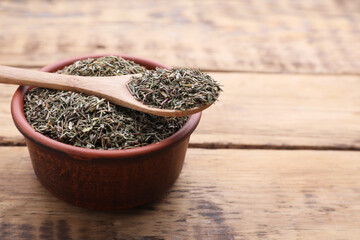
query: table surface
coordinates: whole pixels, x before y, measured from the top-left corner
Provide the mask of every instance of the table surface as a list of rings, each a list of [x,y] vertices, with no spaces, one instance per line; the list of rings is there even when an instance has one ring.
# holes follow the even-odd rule
[[[107,53],[119,53],[137,55],[175,66],[199,68],[209,73],[223,85],[224,91],[216,104],[204,112],[199,126],[192,136],[182,172],[176,183],[162,199],[138,208],[114,212],[99,212],[78,208],[58,200],[45,190],[35,177],[24,141],[12,122],[9,105],[15,86],[0,85],[0,239],[247,239],[358,239],[360,235],[360,47],[360,1],[332,0],[214,1],[184,1],[147,0],[129,1],[65,0],[59,1],[1,0],[0,5],[0,64],[35,69],[55,61],[84,54]]]

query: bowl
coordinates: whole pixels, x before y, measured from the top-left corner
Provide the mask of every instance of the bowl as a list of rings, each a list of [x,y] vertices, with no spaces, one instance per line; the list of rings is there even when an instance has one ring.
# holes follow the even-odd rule
[[[115,210],[139,206],[160,198],[167,192],[177,179],[182,169],[190,136],[200,121],[201,113],[192,115],[181,129],[169,137],[156,143],[141,147],[123,150],[99,150],[76,147],[53,140],[37,132],[26,120],[23,109],[24,105],[23,97],[31,88],[27,86],[20,86],[14,94],[11,104],[11,111],[14,123],[25,139],[36,176],[45,188],[58,198],[77,206],[97,210]],[[54,72],[81,59],[102,57],[107,55],[87,55],[69,59],[45,66],[39,71]],[[123,57],[125,59],[131,60],[150,69],[157,67],[168,68],[168,66],[143,58],[128,55],[110,54]]]

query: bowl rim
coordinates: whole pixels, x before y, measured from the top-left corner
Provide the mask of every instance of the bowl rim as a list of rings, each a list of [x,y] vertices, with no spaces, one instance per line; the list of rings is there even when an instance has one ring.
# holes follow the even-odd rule
[[[191,115],[182,128],[167,138],[155,143],[150,144],[145,146],[128,149],[109,150],[97,149],[89,149],[75,146],[54,140],[36,131],[27,121],[23,109],[24,105],[23,96],[32,88],[28,86],[19,86],[13,96],[11,103],[11,113],[15,124],[19,131],[27,138],[45,147],[50,148],[56,151],[65,153],[81,160],[102,159],[120,159],[132,157],[136,157],[161,151],[169,146],[177,144],[190,135],[196,129],[201,117],[201,112]],[[120,56],[125,59],[134,61],[140,64],[146,64],[169,69],[170,67],[152,60],[130,55],[120,54],[92,54],[90,55],[84,55],[63,60],[47,65],[40,69],[40,71],[53,72],[79,60],[90,58],[97,58],[105,56]]]

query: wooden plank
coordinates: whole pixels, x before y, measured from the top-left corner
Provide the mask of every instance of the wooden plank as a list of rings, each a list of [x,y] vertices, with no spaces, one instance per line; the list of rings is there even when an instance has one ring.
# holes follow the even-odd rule
[[[60,201],[48,193],[35,178],[27,151],[25,147],[0,147],[1,158],[0,165],[0,238],[4,240],[11,239],[210,239],[356,239],[360,233],[358,226],[360,219],[360,177],[358,173],[360,168],[360,152],[314,151],[235,150],[217,150],[189,149],[183,171],[175,185],[163,199],[139,208],[115,212],[95,212],[78,208]]]
[[[159,61],[174,66],[185,66],[196,67],[208,70],[234,71],[311,73],[360,73],[360,26],[360,8],[358,2],[329,0],[319,1],[308,0],[302,1],[283,0],[263,1],[221,1],[217,0],[197,1],[188,0],[180,1],[168,1],[164,0],[150,1],[145,0],[133,1],[83,1],[79,0],[55,1],[36,1],[28,0],[20,1],[2,0],[0,6],[0,64],[23,66],[40,66],[69,57],[86,54],[103,53],[123,53],[141,56]]]
[[[223,84],[224,91],[216,104],[204,112],[200,124],[191,139],[192,146],[203,147],[228,147],[232,148],[247,147],[277,148],[344,149],[360,149],[359,139],[360,133],[360,94],[357,90],[360,86],[360,76],[343,76],[285,75],[215,73],[211,75]]]
[[[18,141],[22,139],[20,134],[17,130],[12,120],[10,107],[11,99],[17,87],[18,86],[12,85],[1,84],[0,87],[0,144],[7,141],[13,137],[13,141]]]
[[[360,76],[325,76],[303,75],[258,74],[222,73],[211,73],[213,77],[223,84],[224,91],[215,105],[203,112],[203,116],[197,129],[191,137],[191,147],[222,148],[285,148],[320,149],[360,149],[360,91]],[[13,124],[9,110],[10,96],[15,87],[0,85],[0,134],[7,142],[12,141],[17,144],[21,141],[21,136]]]

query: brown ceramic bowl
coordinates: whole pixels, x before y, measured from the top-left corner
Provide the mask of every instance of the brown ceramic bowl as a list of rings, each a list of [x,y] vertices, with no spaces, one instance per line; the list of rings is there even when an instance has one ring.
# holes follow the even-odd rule
[[[29,151],[35,173],[46,189],[59,198],[74,205],[90,209],[105,210],[113,210],[133,207],[141,205],[159,198],[171,187],[178,177],[182,168],[190,136],[200,121],[201,113],[192,115],[184,126],[173,135],[162,141],[142,147],[124,150],[95,150],[76,147],[53,140],[35,131],[26,120],[23,109],[23,97],[29,91],[29,87],[20,86],[14,94],[11,105],[12,116],[15,124],[25,138]],[[39,71],[54,72],[78,60],[93,57],[100,57],[106,55],[88,55],[61,61],[44,67]],[[151,69],[157,67],[170,68],[162,64],[142,58],[124,55],[119,55]]]

